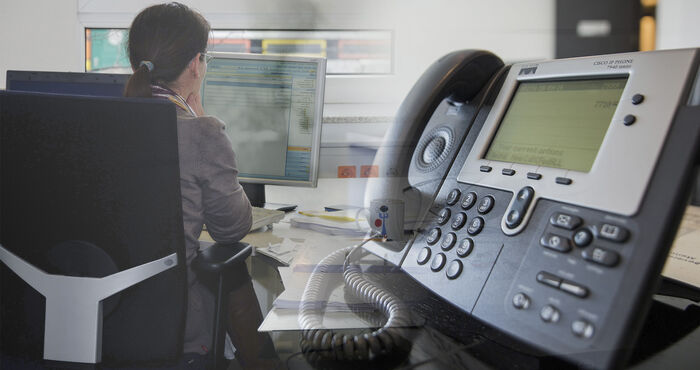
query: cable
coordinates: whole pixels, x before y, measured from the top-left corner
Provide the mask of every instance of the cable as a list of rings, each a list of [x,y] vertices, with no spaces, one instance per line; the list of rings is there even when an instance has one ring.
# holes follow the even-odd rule
[[[342,364],[352,367],[362,366],[361,363],[370,362],[375,365],[382,363],[393,363],[403,360],[410,351],[411,343],[404,338],[403,328],[411,323],[408,311],[397,297],[364,278],[359,266],[350,264],[352,255],[371,239],[367,239],[358,245],[344,248],[328,255],[314,268],[302,296],[299,313],[299,323],[302,330],[301,348],[308,361],[315,366],[321,368],[332,365],[336,367]],[[347,287],[352,293],[382,312],[387,319],[384,325],[376,330],[355,335],[345,334],[325,328],[322,322],[322,315],[318,307],[317,302],[327,283],[327,273],[331,267],[339,264],[342,258],[343,264],[343,278]]]

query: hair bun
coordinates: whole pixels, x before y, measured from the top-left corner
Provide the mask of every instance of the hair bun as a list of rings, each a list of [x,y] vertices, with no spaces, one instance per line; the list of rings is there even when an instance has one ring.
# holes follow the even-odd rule
[[[152,62],[150,61],[141,61],[139,65],[139,67],[146,66],[149,72],[152,72],[154,68],[154,66]]]

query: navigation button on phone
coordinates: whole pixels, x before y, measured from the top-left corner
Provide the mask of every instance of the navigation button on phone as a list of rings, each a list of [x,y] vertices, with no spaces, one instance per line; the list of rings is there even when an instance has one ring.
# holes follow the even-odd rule
[[[564,237],[554,234],[549,233],[542,236],[541,241],[540,239],[540,244],[545,247],[559,252],[565,253],[570,251],[571,247],[568,239]]]

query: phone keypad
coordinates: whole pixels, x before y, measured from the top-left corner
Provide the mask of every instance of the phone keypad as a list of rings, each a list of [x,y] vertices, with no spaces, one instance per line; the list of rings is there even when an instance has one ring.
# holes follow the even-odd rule
[[[489,263],[493,263],[497,254],[496,248],[500,248],[500,242],[494,248],[494,236],[499,240],[503,237],[499,223],[500,219],[499,212],[492,211],[498,207],[502,208],[507,205],[510,197],[507,193],[482,188],[463,186],[459,183],[459,187],[447,188],[442,198],[442,204],[436,203],[436,207],[440,207],[432,223],[427,225],[422,239],[416,242],[416,248],[422,244],[422,249],[418,249],[413,261],[419,266],[429,264],[430,271],[441,274],[443,279],[454,280],[461,278],[468,270],[470,275],[479,275],[479,279],[486,279]],[[480,261],[486,257],[488,262]],[[490,230],[487,234],[484,230]]]

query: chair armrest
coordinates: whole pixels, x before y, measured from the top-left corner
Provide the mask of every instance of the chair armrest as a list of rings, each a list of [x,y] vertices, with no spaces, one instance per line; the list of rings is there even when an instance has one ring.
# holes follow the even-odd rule
[[[197,271],[219,274],[234,266],[244,263],[247,257],[251,255],[253,247],[246,243],[238,242],[233,243],[216,243],[209,247],[198,251],[198,254],[192,262],[192,267]]]

